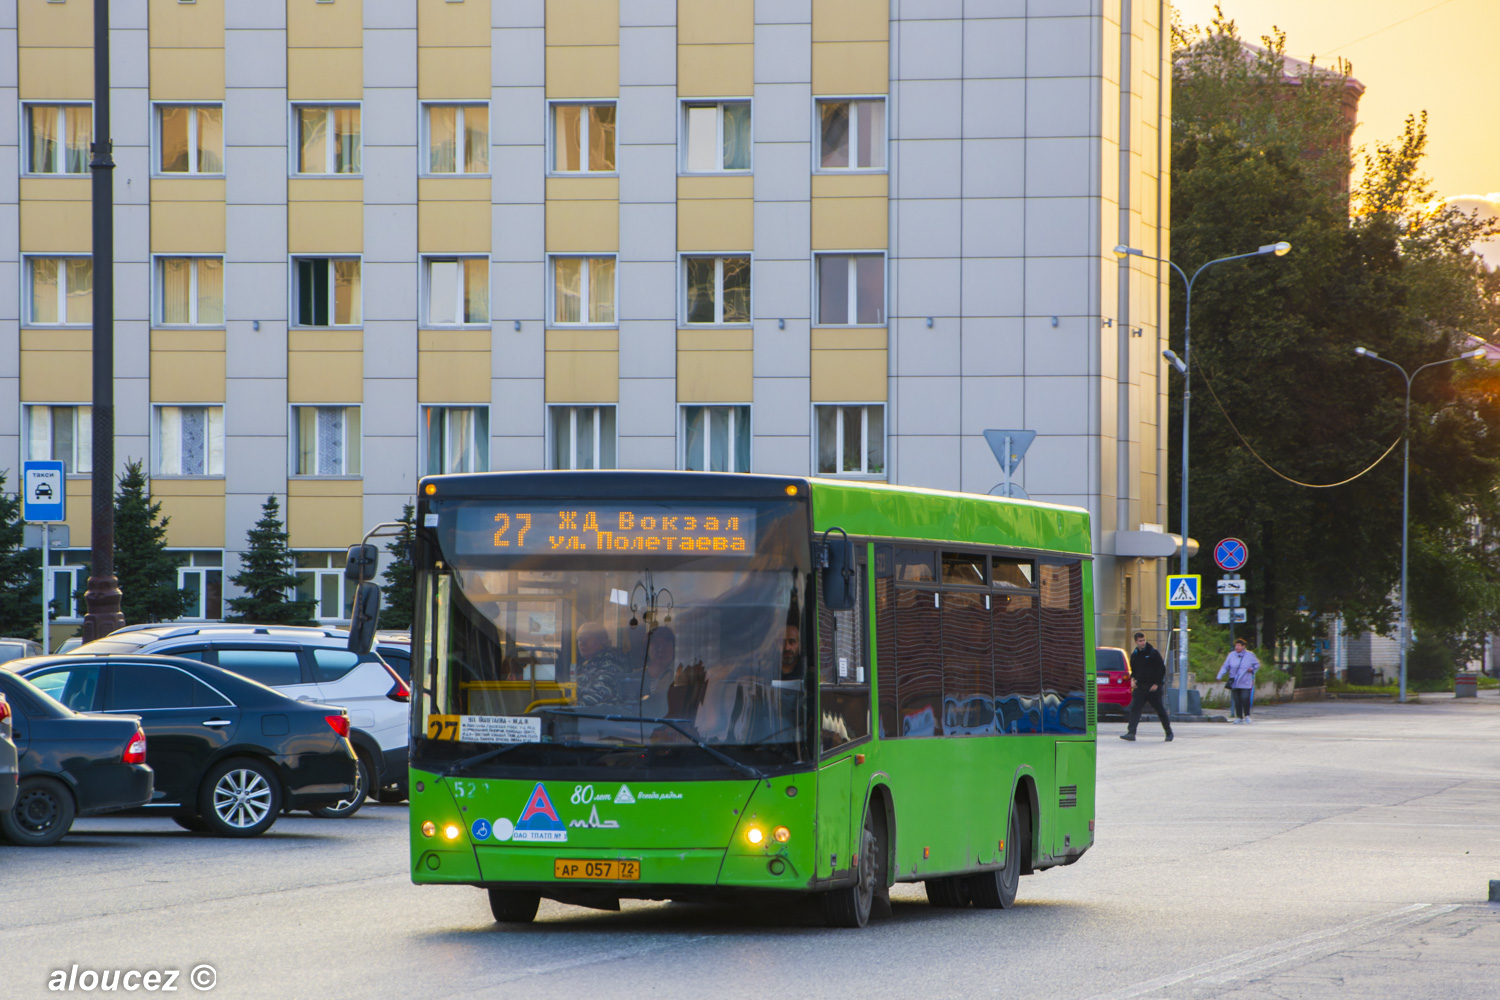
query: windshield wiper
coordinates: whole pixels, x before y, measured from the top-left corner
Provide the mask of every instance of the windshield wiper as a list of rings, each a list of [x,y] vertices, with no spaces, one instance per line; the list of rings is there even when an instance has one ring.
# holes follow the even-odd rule
[[[516,743],[497,747],[458,761],[448,767],[443,773],[443,777],[449,777],[515,749],[528,744]]]
[[[685,726],[686,720],[682,720],[613,714],[578,713],[564,710],[543,708],[536,710],[537,714],[640,724],[665,725],[679,733],[701,749],[749,777],[759,780],[765,779],[766,775],[753,766],[737,760],[712,746]]]

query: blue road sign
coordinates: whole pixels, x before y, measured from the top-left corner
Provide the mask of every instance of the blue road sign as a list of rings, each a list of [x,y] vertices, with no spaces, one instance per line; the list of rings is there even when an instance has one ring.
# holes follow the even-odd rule
[[[1220,541],[1216,546],[1214,552],[1214,559],[1220,569],[1227,572],[1235,572],[1244,567],[1248,560],[1248,547],[1244,542],[1236,538],[1227,538]]]
[[[27,461],[23,463],[22,488],[23,520],[29,522],[61,522],[66,520],[66,478],[64,462],[56,461]]]
[[[1185,610],[1198,609],[1201,605],[1201,575],[1169,575],[1166,579],[1166,609],[1171,610]]]

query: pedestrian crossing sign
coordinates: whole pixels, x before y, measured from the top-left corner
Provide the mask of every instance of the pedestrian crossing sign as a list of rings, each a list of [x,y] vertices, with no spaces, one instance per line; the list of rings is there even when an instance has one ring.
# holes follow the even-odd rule
[[[1185,610],[1201,608],[1201,575],[1196,575],[1167,575],[1166,606],[1168,610]]]

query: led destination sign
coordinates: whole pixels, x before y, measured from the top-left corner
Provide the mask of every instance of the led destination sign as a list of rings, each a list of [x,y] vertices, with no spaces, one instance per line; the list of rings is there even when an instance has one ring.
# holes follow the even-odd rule
[[[617,507],[478,505],[459,509],[458,515],[458,549],[464,553],[492,555],[526,555],[544,553],[638,555],[644,552],[744,556],[755,552],[754,509],[698,508],[675,505],[642,509]]]

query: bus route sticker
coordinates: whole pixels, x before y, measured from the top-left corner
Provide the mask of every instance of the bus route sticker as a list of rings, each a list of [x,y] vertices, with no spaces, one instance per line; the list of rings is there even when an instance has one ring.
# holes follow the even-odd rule
[[[459,740],[465,742],[475,742],[501,744],[513,744],[541,741],[541,719],[537,717],[519,717],[463,715],[459,717]]]
[[[519,818],[515,823],[509,839],[522,842],[567,842],[567,832],[542,783],[537,782]]]

